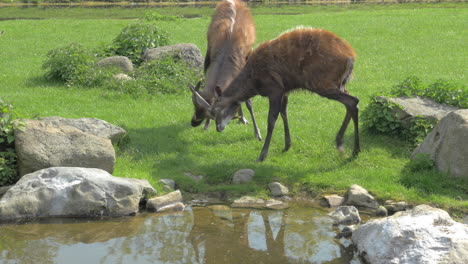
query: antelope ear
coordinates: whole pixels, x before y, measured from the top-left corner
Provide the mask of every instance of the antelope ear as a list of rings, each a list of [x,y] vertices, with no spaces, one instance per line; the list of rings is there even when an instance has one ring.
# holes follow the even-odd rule
[[[188,88],[190,89],[192,93],[195,93],[196,91],[194,86],[190,84],[188,84]]]
[[[215,93],[217,97],[220,97],[222,95],[222,91],[220,86],[218,84],[215,88]]]
[[[202,81],[200,80],[197,84],[195,88],[196,91],[199,91],[201,86]]]
[[[189,84],[188,85],[189,89],[194,93],[199,91],[201,86],[202,81],[200,80],[195,87],[193,85]]]

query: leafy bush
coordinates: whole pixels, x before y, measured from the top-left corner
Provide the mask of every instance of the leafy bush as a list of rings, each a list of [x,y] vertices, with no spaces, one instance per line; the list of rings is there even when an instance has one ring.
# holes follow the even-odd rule
[[[13,143],[14,143],[14,129],[23,129],[24,124],[17,120],[18,115],[11,104],[4,102],[0,97],[0,186],[10,184],[15,182],[17,178],[17,158]]]
[[[154,21],[175,21],[181,18],[177,16],[172,16],[162,15],[157,12],[148,12],[144,14],[143,20],[151,22]]]
[[[399,84],[393,87],[391,92],[391,96],[419,96],[429,98],[439,103],[444,104],[450,105],[461,108],[468,108],[468,88],[464,85],[449,81],[440,79],[429,85],[424,85],[418,77],[413,76],[409,77]]]
[[[196,82],[201,76],[188,67],[185,62],[173,56],[168,56],[159,60],[150,61],[137,68],[132,74],[134,80],[128,81],[111,80],[107,85],[109,89],[115,90],[136,96],[162,94],[179,94],[188,93],[187,84]]]
[[[400,117],[391,110],[402,106],[386,100],[382,97],[377,96],[373,96],[370,103],[362,113],[361,118],[364,127],[374,132],[384,133],[386,134],[397,135],[401,133],[402,129]]]
[[[72,43],[66,46],[52,50],[47,54],[47,58],[42,66],[46,71],[46,77],[51,80],[55,80],[64,82],[68,84],[77,84],[90,85],[94,84],[96,77],[96,71],[93,69],[97,59],[93,56],[91,52],[86,49],[81,45],[76,43]]]
[[[47,58],[42,67],[46,70],[46,77],[51,80],[55,80],[64,82],[68,85],[76,85],[90,87],[101,86],[105,81],[118,72],[118,69],[106,67],[107,68],[102,68],[95,66],[98,58],[95,54],[81,45],[76,43],[72,43],[66,46],[52,50],[48,53]]]
[[[398,136],[415,144],[421,143],[424,139],[437,123],[437,121],[432,119],[431,120],[420,117],[414,117],[411,122],[408,128],[403,127],[399,116],[391,109],[402,108],[397,104],[390,102],[379,96],[372,96],[371,101],[362,114],[362,118],[363,126],[371,131]],[[407,78],[400,83],[394,86],[388,96],[394,97],[403,96],[407,96],[411,97],[416,96],[426,97],[432,99],[437,102],[463,108],[468,108],[468,91],[465,86],[453,82],[442,80],[438,80],[429,85],[425,85],[418,77],[413,76]]]
[[[168,45],[169,41],[168,33],[160,29],[156,26],[152,24],[142,23],[136,23],[126,26],[121,32],[113,41],[113,44],[109,48],[109,52],[118,55],[128,57],[135,65],[140,65],[142,61],[141,57],[144,51],[147,49]]]

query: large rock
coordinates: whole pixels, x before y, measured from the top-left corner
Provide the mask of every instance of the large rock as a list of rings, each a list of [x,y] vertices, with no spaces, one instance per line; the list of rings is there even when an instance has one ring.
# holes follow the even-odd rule
[[[179,59],[187,63],[191,68],[200,72],[203,67],[204,59],[199,49],[195,44],[187,43],[177,44],[173,45],[154,48],[146,50],[143,55],[142,58],[143,61],[159,60],[169,55],[174,56]]]
[[[436,167],[441,171],[446,172],[455,177],[463,177],[468,178],[468,109],[464,109],[452,112],[445,117],[437,124],[429,135],[425,139],[419,147],[415,149],[412,156],[413,160],[418,154],[428,154],[431,159],[435,161]]]
[[[417,97],[393,97],[389,98],[383,97],[379,97],[384,100],[388,100],[401,106],[402,109],[397,108],[393,109],[394,114],[400,117],[403,126],[408,128],[410,125],[413,118],[417,116],[423,117],[428,120],[432,120],[436,122],[440,120],[445,116],[452,111],[457,110],[458,108],[451,106],[439,104],[432,100],[427,98]]]
[[[464,264],[468,255],[468,226],[454,221],[450,217],[447,212],[425,205],[420,205],[411,210],[399,212],[392,216],[386,218],[371,220],[353,232],[352,239],[360,254],[370,263],[376,264],[409,263],[423,263],[430,264],[443,263]]]
[[[75,127],[83,132],[92,134],[99,137],[106,138],[110,139],[114,144],[119,142],[127,133],[123,128],[113,125],[103,120],[98,119],[94,118],[77,118],[79,119],[57,117],[55,116],[53,117],[47,117],[38,119],[47,124],[59,127],[60,126],[67,125]]]
[[[146,196],[156,193],[146,180],[131,179],[115,177],[105,171],[98,169],[70,167],[55,167],[34,172],[24,176],[11,188],[5,194],[0,200],[0,220],[49,217],[83,217],[132,215],[138,212],[140,201]]]
[[[350,187],[346,193],[344,198],[343,205],[349,205],[358,207],[362,207],[374,209],[377,209],[379,206],[378,202],[375,200],[373,196],[369,194],[367,190],[358,185],[355,184]]]
[[[124,73],[128,73],[132,71],[133,71],[134,67],[133,64],[129,58],[124,56],[111,56],[113,57],[108,57],[101,60],[96,63],[97,66],[103,68],[115,68],[120,70]]]
[[[25,131],[15,130],[15,146],[18,157],[19,173],[21,176],[41,169],[52,167],[76,167],[97,168],[105,170],[110,173],[113,172],[115,161],[115,151],[110,139],[99,137],[82,131],[74,126],[58,124],[51,122],[39,120],[24,120],[25,126]]]

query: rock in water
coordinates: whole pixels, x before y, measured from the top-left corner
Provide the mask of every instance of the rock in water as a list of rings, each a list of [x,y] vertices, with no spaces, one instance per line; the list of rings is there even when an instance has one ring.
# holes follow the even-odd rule
[[[386,218],[371,220],[354,231],[352,235],[353,242],[357,247],[359,252],[369,263],[380,264],[417,263],[434,264],[444,263],[459,264],[465,264],[468,256],[468,226],[457,222],[451,219],[448,213],[442,210],[425,205],[419,205],[411,210],[399,212],[392,216]]]
[[[66,167],[54,167],[28,174],[24,176],[11,188],[5,194],[0,201],[0,220],[46,217],[84,217],[132,215],[138,212],[140,200],[156,192],[146,180],[131,179],[115,177],[103,170],[88,168]]]

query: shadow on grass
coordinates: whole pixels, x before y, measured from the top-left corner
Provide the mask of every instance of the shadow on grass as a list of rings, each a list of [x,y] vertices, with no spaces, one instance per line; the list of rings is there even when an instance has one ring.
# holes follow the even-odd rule
[[[62,88],[66,88],[66,84],[62,82],[55,80],[51,80],[46,77],[42,75],[40,76],[36,76],[29,78],[28,77],[25,81],[25,87],[35,88],[40,87],[47,87]]]

